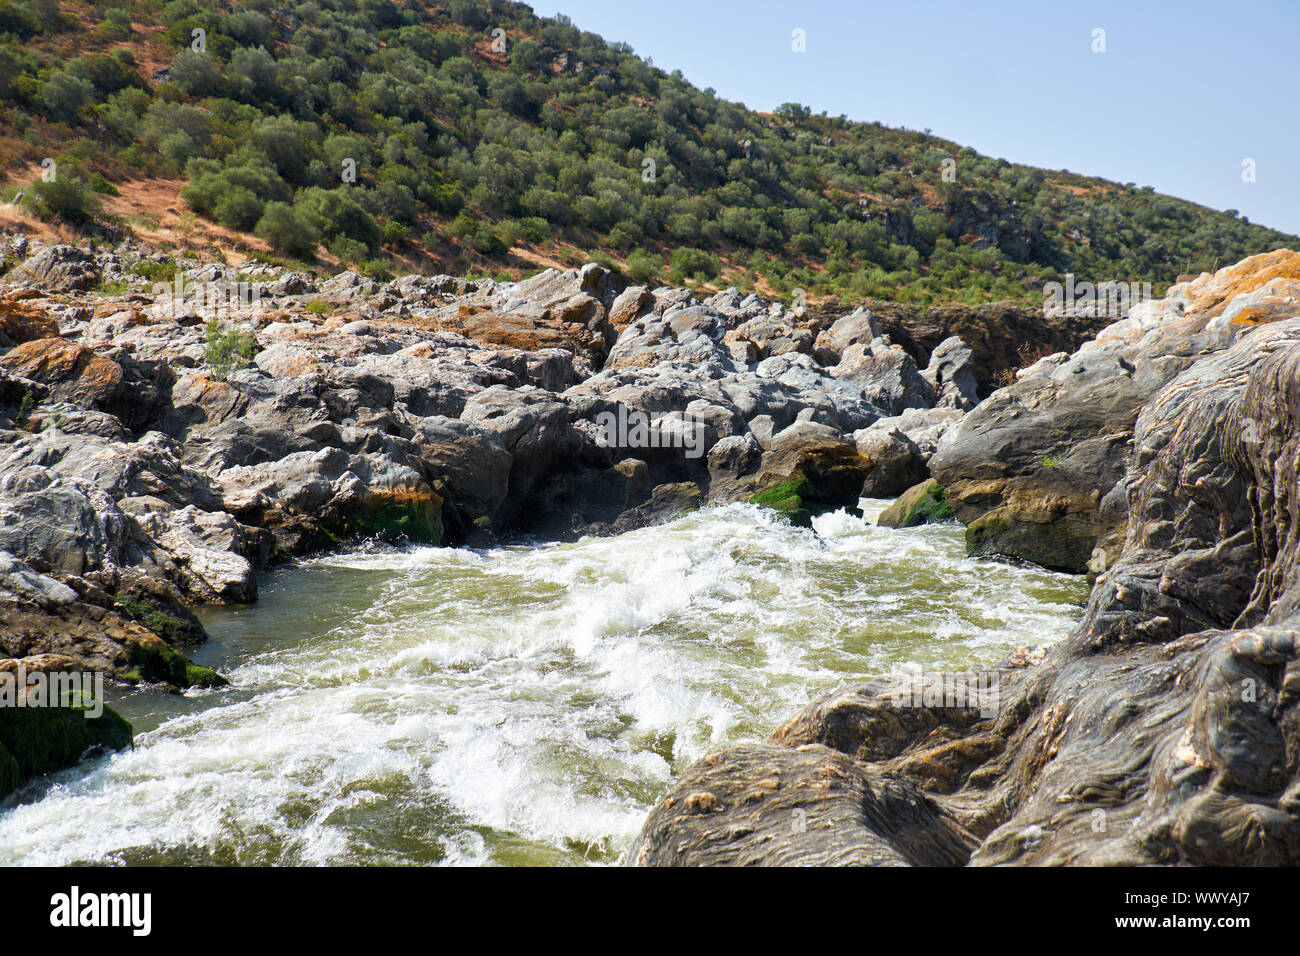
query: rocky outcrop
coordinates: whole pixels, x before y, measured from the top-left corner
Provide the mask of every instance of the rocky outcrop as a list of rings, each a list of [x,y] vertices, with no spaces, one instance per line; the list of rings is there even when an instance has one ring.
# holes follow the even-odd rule
[[[49,292],[85,291],[94,287],[100,279],[101,271],[93,255],[71,245],[53,245],[40,250],[9,271],[4,277],[7,282],[20,286],[33,287]]]
[[[647,864],[789,860],[816,864],[879,858],[880,835],[915,820],[908,836],[931,845],[969,833],[960,861],[975,865],[1294,865],[1300,862],[1300,734],[1295,687],[1300,668],[1300,532],[1295,499],[1300,458],[1300,319],[1277,320],[1228,337],[1230,344],[1183,365],[1139,409],[1116,487],[1122,499],[1120,545],[1095,582],[1083,621],[1068,638],[1048,648],[1020,650],[988,679],[979,698],[915,696],[885,682],[838,690],[810,704],[775,732],[767,745],[714,754],[688,771],[646,822],[632,859]],[[786,766],[781,791],[813,792],[826,769],[797,763],[795,754],[836,753],[835,778],[898,779],[916,788],[916,798],[869,828],[832,805],[805,808],[797,826],[791,827],[791,809],[764,798],[744,799],[775,766]],[[1238,294],[1256,295],[1246,282],[1167,341],[1178,365],[1187,357],[1176,345],[1214,331]],[[1243,279],[1242,271],[1198,283],[1201,291]],[[768,856],[753,839],[755,834],[780,834]],[[755,751],[786,753],[761,767],[749,757]],[[1189,317],[1170,313],[1162,320],[1175,329]]]
[[[958,518],[967,526],[967,542],[972,553],[1013,556],[1046,566],[1075,572],[1109,562],[1124,528],[1124,496],[1118,488],[1139,411],[1172,379],[1204,357],[1221,351],[1261,322],[1294,314],[1296,306],[1282,301],[1265,315],[1258,292],[1279,287],[1279,270],[1300,271],[1300,258],[1291,253],[1254,257],[1220,273],[1171,287],[1165,299],[1135,306],[1129,318],[1110,325],[1073,355],[1050,355],[1019,374],[1017,382],[999,390],[945,434],[929,465]],[[1238,321],[1244,299],[1253,303],[1250,321]]]
[[[1038,309],[1028,309],[1007,303],[972,306],[954,304],[937,306],[925,311],[895,304],[870,303],[868,308],[875,315],[878,331],[907,350],[922,369],[930,364],[934,352],[948,339],[956,336],[972,351],[972,371],[980,398],[987,396],[1002,384],[1002,379],[1040,356],[1059,352],[1072,353],[1109,323],[1110,319],[1088,316],[1051,316]]]

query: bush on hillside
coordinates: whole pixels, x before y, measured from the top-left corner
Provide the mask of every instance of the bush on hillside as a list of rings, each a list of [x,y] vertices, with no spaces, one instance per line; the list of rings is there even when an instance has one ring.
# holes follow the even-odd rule
[[[673,252],[670,262],[669,269],[670,280],[675,284],[683,284],[687,279],[704,280],[714,279],[719,273],[721,267],[716,257],[702,250],[688,247],[680,247]]]
[[[273,202],[266,205],[262,215],[254,227],[255,234],[266,240],[276,249],[296,258],[313,258],[320,238],[318,231],[308,218],[286,202]]]

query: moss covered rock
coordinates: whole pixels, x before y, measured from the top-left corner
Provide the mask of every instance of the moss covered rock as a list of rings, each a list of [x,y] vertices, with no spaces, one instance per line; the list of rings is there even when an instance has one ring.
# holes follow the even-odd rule
[[[128,646],[130,669],[119,676],[128,682],[163,683],[177,688],[200,687],[217,687],[227,685],[227,680],[213,670],[195,664],[184,655],[163,641],[135,640]]]
[[[818,493],[812,484],[803,477],[798,477],[774,484],[753,495],[749,500],[753,503],[778,511],[788,518],[792,523],[806,526],[810,525],[814,507],[821,504]]]
[[[975,556],[999,555],[1021,559],[1050,569],[1077,573],[1086,569],[1097,541],[1094,521],[1091,515],[1072,512],[1054,513],[1047,508],[1041,520],[1026,520],[1025,515],[1035,515],[1030,509],[1022,507],[1018,514],[1005,508],[989,512],[973,520],[966,528],[966,546],[968,554]]]
[[[343,538],[377,538],[389,542],[407,541],[415,543],[441,545],[445,539],[443,516],[444,500],[437,493],[409,491],[374,496],[333,523],[332,532]]]
[[[860,455],[853,443],[829,429],[809,423],[800,423],[785,431],[774,440],[772,448],[763,456],[756,488],[745,500],[779,511],[796,524],[808,526],[814,516],[842,509],[857,515],[864,482],[873,467],[872,462]]]
[[[28,779],[73,765],[90,751],[127,749],[133,745],[132,727],[125,719],[107,708],[98,717],[90,717],[83,707],[26,707],[0,706],[0,800]]]
[[[954,515],[951,507],[944,497],[944,488],[933,477],[910,488],[878,517],[877,526],[896,528],[907,528],[929,523],[936,523],[953,519]]]
[[[207,635],[196,621],[189,621],[168,613],[146,600],[136,597],[119,594],[116,601],[126,612],[129,617],[155,633],[167,643],[198,643],[206,639]]]

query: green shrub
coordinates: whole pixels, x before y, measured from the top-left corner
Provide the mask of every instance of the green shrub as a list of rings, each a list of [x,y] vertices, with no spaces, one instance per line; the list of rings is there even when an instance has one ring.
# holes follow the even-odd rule
[[[94,98],[95,88],[91,82],[65,70],[55,74],[43,85],[36,96],[37,104],[51,118],[71,123],[75,122],[82,107],[92,102]]]
[[[673,251],[669,267],[670,279],[677,284],[681,284],[688,278],[693,278],[706,280],[714,278],[719,274],[720,266],[716,257],[702,250],[688,247],[680,247]]]
[[[255,234],[271,243],[275,248],[291,256],[299,258],[314,257],[320,234],[312,223],[292,206],[283,202],[273,202],[267,204],[254,229]]]
[[[521,236],[528,241],[539,244],[545,242],[550,236],[551,231],[547,221],[539,217],[526,217],[518,221]]]
[[[609,233],[608,238],[609,244],[618,250],[627,250],[631,249],[644,239],[643,231],[635,223],[625,222],[616,224]]]
[[[643,249],[639,248],[634,250],[627,258],[625,272],[629,279],[635,283],[652,287],[659,285],[662,279],[663,263],[660,257],[652,254]]]
[[[349,195],[346,187],[331,189],[315,187],[302,192],[296,207],[324,239],[327,245],[340,236],[349,238],[363,245],[370,254],[379,248],[382,238],[382,232],[374,217]]]
[[[185,168],[192,182],[181,191],[182,198],[196,211],[207,217],[219,220],[216,208],[223,198],[236,191],[245,190],[263,204],[273,201],[286,201],[291,198],[291,189],[263,159],[253,158],[245,165],[225,167],[211,160],[193,160]],[[260,212],[249,226],[262,216]]]
[[[212,367],[215,377],[223,380],[233,372],[247,365],[258,352],[258,344],[254,334],[246,330],[231,330],[223,333],[216,321],[212,319],[205,327],[205,341],[204,358],[206,363]]]
[[[128,267],[126,271],[130,274],[143,277],[153,283],[171,282],[179,271],[177,264],[173,260],[158,261],[147,259],[143,259]]]
[[[115,185],[110,182],[99,172],[93,172],[90,177],[89,185],[95,193],[112,196],[119,196],[120,192]]]
[[[232,186],[218,199],[213,212],[213,218],[221,225],[231,229],[243,231],[254,227],[262,217],[266,205],[252,192],[243,186]]]
[[[0,3],[0,33],[7,33],[24,40],[29,38],[40,32],[40,24],[25,10],[13,3],[6,0]]]
[[[171,82],[190,95],[205,95],[216,90],[220,81],[220,72],[211,55],[185,48],[173,60],[168,71]]]
[[[481,254],[488,255],[501,255],[507,251],[507,247],[503,240],[498,236],[487,226],[483,225],[475,233],[470,242],[471,247]]]
[[[401,223],[395,222],[389,222],[383,227],[382,234],[382,240],[384,245],[389,246],[396,246],[405,243],[409,235],[409,230],[407,226]]]
[[[362,263],[368,255],[369,251],[364,244],[345,236],[339,235],[329,242],[326,247],[331,254],[345,264],[354,265]]]
[[[61,221],[76,225],[83,225],[92,221],[103,213],[102,203],[91,186],[77,174],[61,169],[53,181],[37,180],[30,185],[26,202],[37,216],[44,219]]]
[[[487,255],[503,254],[508,249],[502,239],[492,231],[490,226],[462,213],[456,217],[449,230],[451,234],[477,252]]]
[[[132,23],[130,13],[121,7],[113,7],[105,11],[103,20],[97,25],[95,32],[102,39],[118,40],[130,37],[132,33]]]
[[[387,282],[393,280],[393,275],[386,262],[380,259],[370,259],[361,263],[360,271],[365,275],[379,282]]]

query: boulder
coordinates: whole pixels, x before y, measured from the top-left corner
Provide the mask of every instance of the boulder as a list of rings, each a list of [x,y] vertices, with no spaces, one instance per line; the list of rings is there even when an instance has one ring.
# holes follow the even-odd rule
[[[920,374],[914,361],[901,347],[890,346],[878,339],[873,345],[853,344],[845,349],[838,364],[829,370],[829,374],[841,381],[853,383],[862,389],[864,397],[886,415],[896,415],[909,408],[929,408],[934,406],[938,395],[933,383]]]
[[[797,749],[751,743],[707,756],[688,769],[653,810],[631,850],[630,859],[635,866],[963,866],[978,841],[910,782],[891,775],[874,773],[829,747],[813,746]]]
[[[86,708],[69,706],[49,707],[22,707],[0,706],[0,802],[29,779],[74,765],[88,753],[94,755],[131,748],[133,740],[132,726],[111,709],[103,708],[102,713],[93,714]]]
[[[61,293],[91,290],[100,280],[100,269],[93,256],[75,247],[66,245],[53,245],[45,248],[10,270],[5,276],[6,281],[38,287],[47,292]]]
[[[647,500],[626,510],[607,526],[595,526],[593,532],[605,534],[620,534],[641,528],[665,523],[699,508],[703,500],[703,492],[695,482],[681,482],[655,486]]]
[[[953,513],[944,496],[944,490],[935,479],[929,478],[908,489],[891,505],[878,515],[876,525],[895,529],[905,528],[952,519]]]
[[[112,405],[121,396],[126,375],[121,365],[111,359],[100,356],[87,347],[58,338],[43,338],[22,343],[0,358],[0,368],[13,375],[22,377],[46,386],[52,398],[82,407],[103,409]]]
[[[816,337],[813,355],[824,365],[838,365],[844,352],[853,345],[869,346],[882,337],[882,326],[873,312],[860,307],[851,314],[836,319]]]
[[[974,407],[980,400],[975,372],[975,365],[972,351],[955,335],[942,342],[931,354],[930,361],[922,376],[932,387],[937,398],[933,404],[942,407],[950,407],[965,411]]]
[[[881,418],[870,425],[853,433],[854,440],[860,444],[867,442],[878,436],[887,436],[900,432],[911,446],[915,446],[923,462],[928,463],[944,434],[957,422],[965,415],[960,409],[942,406],[931,409],[905,408],[899,415]]]
[[[57,321],[46,311],[16,296],[0,297],[0,349],[8,348],[33,340],[59,337],[59,329]]]
[[[854,443],[858,453],[870,463],[870,468],[860,492],[861,497],[882,498],[895,496],[926,478],[928,472],[922,451],[903,431],[896,429],[889,432],[867,429],[854,434]]]
[[[745,500],[770,508],[784,515],[793,523],[808,526],[814,516],[842,509],[856,513],[863,486],[873,469],[873,463],[859,454],[854,443],[833,429],[810,422],[798,422],[774,437],[770,449],[764,452],[757,472],[748,484],[750,490]]]
[[[516,389],[494,386],[475,395],[467,403],[461,418],[496,434],[511,457],[506,496],[496,512],[493,525],[501,526],[514,520],[524,508],[530,494],[545,474],[558,464],[571,458],[581,441],[570,426],[570,412],[567,404],[544,390],[526,387]]]

